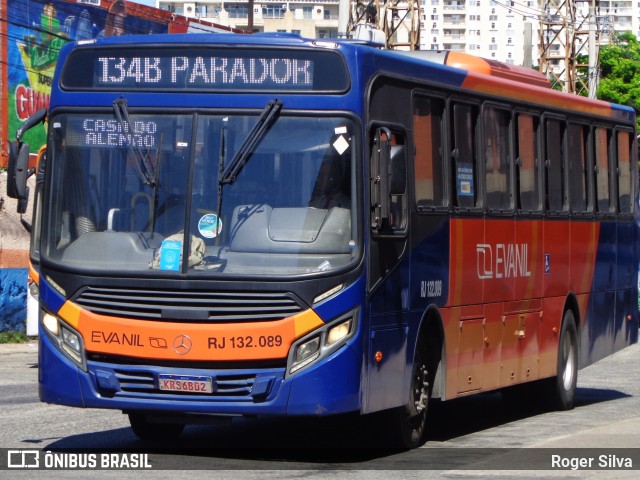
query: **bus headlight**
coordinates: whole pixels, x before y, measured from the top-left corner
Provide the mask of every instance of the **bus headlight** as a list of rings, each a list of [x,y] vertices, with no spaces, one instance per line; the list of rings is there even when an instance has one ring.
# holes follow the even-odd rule
[[[327,338],[327,345],[332,345],[338,342],[345,337],[351,332],[352,319],[351,318],[333,327],[328,331]]]
[[[290,370],[290,374],[295,372],[312,362],[320,356],[320,338],[316,337],[297,346],[295,350],[293,365]]]
[[[57,337],[59,333],[59,326],[57,318],[50,314],[45,312],[43,315],[43,319],[42,321],[44,326],[48,332]]]
[[[42,311],[42,323],[44,330],[55,344],[64,354],[81,368],[86,371],[86,364],[82,339],[81,335],[66,323],[57,317],[47,312]]]
[[[75,358],[79,362],[81,362],[81,342],[79,336],[75,333],[68,329],[62,326],[62,348]]]
[[[293,344],[289,354],[286,377],[289,376],[312,364],[336,351],[350,339],[355,335],[357,322],[359,315],[359,310],[357,309],[349,313],[338,318],[330,323],[302,338]]]

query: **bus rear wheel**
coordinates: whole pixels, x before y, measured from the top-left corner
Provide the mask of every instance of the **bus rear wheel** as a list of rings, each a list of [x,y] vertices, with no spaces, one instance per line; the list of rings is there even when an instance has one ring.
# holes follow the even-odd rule
[[[185,424],[165,423],[156,423],[150,422],[147,415],[140,413],[129,413],[128,416],[131,427],[134,433],[139,439],[147,441],[152,440],[159,441],[176,439],[183,431],[185,427]]]
[[[574,403],[577,383],[578,369],[578,342],[577,329],[574,315],[571,310],[567,310],[564,315],[559,340],[557,366],[557,375],[547,380],[547,389],[548,397],[551,402],[551,407],[560,410],[569,410],[574,407]]]

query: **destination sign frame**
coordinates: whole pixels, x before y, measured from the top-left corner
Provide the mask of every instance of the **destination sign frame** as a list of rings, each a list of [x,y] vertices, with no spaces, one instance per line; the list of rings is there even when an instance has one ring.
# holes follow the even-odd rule
[[[252,92],[337,93],[346,92],[350,86],[346,64],[342,56],[334,51],[314,49],[252,48],[232,48],[216,46],[189,45],[173,46],[131,46],[120,47],[77,47],[68,57],[62,70],[60,84],[64,90],[192,92],[235,91]]]

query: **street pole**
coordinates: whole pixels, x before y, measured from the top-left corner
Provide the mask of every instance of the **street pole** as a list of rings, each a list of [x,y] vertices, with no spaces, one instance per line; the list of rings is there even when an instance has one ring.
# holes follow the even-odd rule
[[[597,24],[595,2],[597,0],[592,0],[592,4],[590,8],[589,19],[589,35],[588,39],[589,45],[588,85],[589,93],[589,98],[595,99],[596,97],[599,79],[599,46],[596,40]]]
[[[526,67],[532,68],[532,49],[533,45],[532,44],[532,25],[529,21],[524,24],[524,51],[523,66]]]
[[[347,31],[350,14],[350,0],[339,0],[338,23],[338,38],[348,38],[348,33]]]

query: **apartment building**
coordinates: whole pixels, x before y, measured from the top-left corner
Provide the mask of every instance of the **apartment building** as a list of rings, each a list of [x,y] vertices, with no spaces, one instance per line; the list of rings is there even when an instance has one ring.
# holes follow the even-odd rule
[[[522,65],[524,56],[524,32],[526,23],[533,25],[534,19],[518,12],[506,4],[516,3],[509,0],[422,0],[422,16],[421,49],[442,49],[462,51],[486,58]],[[524,0],[523,3],[534,12],[536,0]]]
[[[314,38],[335,38],[338,34],[338,0],[287,1],[283,0],[272,2],[254,0],[253,9],[253,31],[297,33],[305,37]],[[187,17],[198,17],[215,23],[234,27],[240,29],[247,30],[249,17],[249,0],[230,1],[210,0],[186,1],[174,1],[156,0],[156,7],[164,10],[168,10]]]

